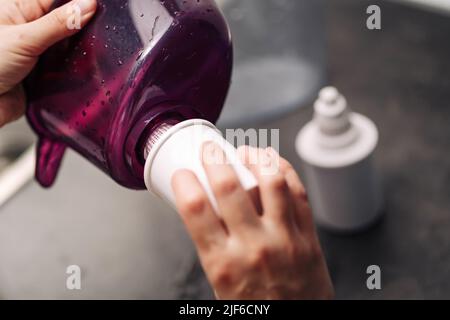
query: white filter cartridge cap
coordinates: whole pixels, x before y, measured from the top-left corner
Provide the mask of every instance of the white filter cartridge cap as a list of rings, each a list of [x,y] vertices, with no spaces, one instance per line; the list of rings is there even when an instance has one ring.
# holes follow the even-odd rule
[[[181,169],[188,169],[195,173],[206,192],[213,206],[217,210],[217,203],[210,186],[202,163],[201,154],[202,146],[207,142],[213,142],[219,145],[224,151],[230,163],[236,171],[241,183],[246,190],[251,190],[257,187],[257,180],[249,170],[241,162],[233,145],[226,141],[218,129],[211,123],[207,121],[199,119],[195,119],[182,122],[170,128],[158,138],[156,142],[152,141],[152,147],[148,155],[145,166],[144,177],[146,186],[149,190],[170,203],[174,208],[176,203],[175,197],[171,185],[172,178],[175,172]]]

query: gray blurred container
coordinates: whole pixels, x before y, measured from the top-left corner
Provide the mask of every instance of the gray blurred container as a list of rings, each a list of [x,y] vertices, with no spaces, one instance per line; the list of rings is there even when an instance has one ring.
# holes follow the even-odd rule
[[[234,41],[235,62],[232,87],[222,116],[219,123],[220,127],[233,127],[271,120],[310,103],[324,85],[326,81],[325,15],[324,4],[323,0],[217,0],[228,20],[231,27]]]

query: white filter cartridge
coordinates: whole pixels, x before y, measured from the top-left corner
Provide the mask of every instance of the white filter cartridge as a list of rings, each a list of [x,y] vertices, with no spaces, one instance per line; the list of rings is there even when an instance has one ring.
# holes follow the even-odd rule
[[[233,166],[245,190],[249,191],[257,187],[257,181],[253,175],[241,162],[234,146],[225,140],[219,130],[211,123],[207,121],[198,119],[181,122],[173,126],[167,126],[163,125],[163,129],[153,137],[150,137],[146,154],[146,162],[144,175],[146,186],[149,190],[165,200],[174,207],[176,203],[175,197],[171,185],[172,178],[175,172],[180,169],[188,169],[195,173],[205,190],[213,206],[217,210],[217,203],[210,186],[202,163],[201,154],[202,146],[207,142],[213,142],[219,145],[224,151],[230,164]]]
[[[333,87],[329,87],[322,90],[319,97],[315,104],[315,115],[313,120],[304,127],[298,135],[296,147],[303,162],[303,168],[309,197],[316,221],[322,226],[336,231],[347,232],[358,231],[372,224],[380,215],[382,211],[382,197],[378,179],[373,166],[373,154],[378,142],[378,130],[372,121],[364,116],[353,112],[348,108],[346,99]]]

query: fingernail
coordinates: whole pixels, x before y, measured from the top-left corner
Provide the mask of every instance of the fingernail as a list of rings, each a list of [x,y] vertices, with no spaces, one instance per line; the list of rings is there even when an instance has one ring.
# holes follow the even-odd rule
[[[260,161],[261,161],[260,163],[262,167],[271,167],[273,162],[273,153],[269,152],[265,151],[267,152],[262,152]]]
[[[217,165],[224,164],[225,156],[224,152],[223,151],[216,143],[212,142],[208,142],[203,145],[203,160],[205,164],[212,165]]]
[[[75,5],[78,6],[82,14],[84,15],[91,12],[95,10],[96,4],[96,0],[76,0]]]

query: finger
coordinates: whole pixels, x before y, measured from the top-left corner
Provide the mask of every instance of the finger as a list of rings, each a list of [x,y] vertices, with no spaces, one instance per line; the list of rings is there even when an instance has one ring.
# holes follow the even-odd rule
[[[272,154],[273,157],[278,157],[279,159],[280,170],[285,177],[292,197],[294,203],[296,208],[294,216],[297,225],[301,231],[309,231],[314,230],[314,224],[310,207],[308,202],[307,195],[305,188],[300,179],[296,171],[290,163],[285,159],[280,156],[277,151],[272,148],[268,148],[266,151]]]
[[[230,233],[237,232],[244,236],[249,227],[255,227],[259,225],[259,218],[251,199],[249,195],[242,186],[235,171],[231,165],[227,163],[227,158],[223,150],[216,144],[211,142],[205,144],[202,150],[202,157],[203,165],[213,192],[217,201],[220,215],[224,220]]]
[[[48,12],[54,0],[16,0],[13,5],[18,11],[18,15],[23,19],[22,23],[30,22],[37,19],[41,17]]]
[[[204,252],[213,247],[223,245],[227,236],[226,231],[211,205],[206,194],[194,173],[187,170],[183,170],[175,173],[172,182],[172,186],[176,199],[177,207],[184,222],[194,242],[200,251]]]
[[[33,21],[41,17],[47,13],[50,9],[51,5],[53,4],[54,0],[20,0],[16,1],[16,5],[19,9],[23,16],[26,22]]]
[[[29,22],[39,18],[45,14],[49,9],[52,4],[53,0],[17,0],[13,1],[7,0],[0,3],[2,8],[2,13],[0,17],[0,24],[21,24]]]
[[[32,56],[38,56],[43,53],[46,49],[57,42],[78,32],[81,28],[85,26],[95,13],[96,7],[96,0],[74,0],[63,6],[59,7],[40,18],[34,21],[24,24],[16,26],[19,34],[17,38],[19,42],[19,48],[23,48],[24,54]]]
[[[278,158],[279,166],[281,173],[285,175],[289,187],[295,199],[307,200],[307,196],[305,188],[298,175],[296,171],[290,163],[285,159],[281,157],[277,151],[272,148],[269,148],[265,150],[270,153],[273,157]]]
[[[275,158],[264,150],[246,146],[239,149],[239,154],[243,162],[252,172],[256,176],[258,180],[261,195],[261,199],[264,213],[263,215],[268,217],[268,218],[291,227],[293,218],[291,215],[293,204],[290,196],[289,189],[286,179],[279,169],[275,170],[277,159]]]
[[[0,127],[1,127],[10,122],[17,120],[21,116],[22,116],[25,110],[25,102],[23,89],[20,85],[10,91],[0,96]]]

